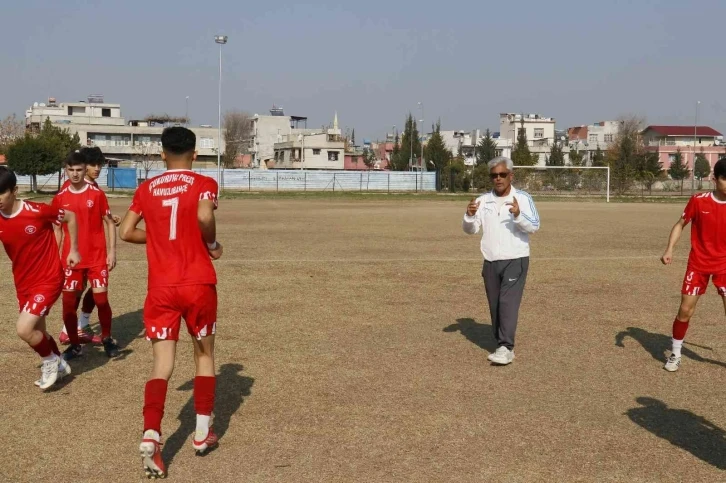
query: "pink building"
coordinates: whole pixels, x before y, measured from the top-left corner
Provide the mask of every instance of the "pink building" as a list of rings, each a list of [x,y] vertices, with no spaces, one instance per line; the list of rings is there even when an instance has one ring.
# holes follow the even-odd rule
[[[712,167],[722,157],[726,154],[726,146],[723,145],[722,134],[707,126],[649,126],[640,134],[647,149],[658,153],[664,170],[668,169],[678,150],[680,149],[684,162],[693,173],[694,157],[702,153]]]

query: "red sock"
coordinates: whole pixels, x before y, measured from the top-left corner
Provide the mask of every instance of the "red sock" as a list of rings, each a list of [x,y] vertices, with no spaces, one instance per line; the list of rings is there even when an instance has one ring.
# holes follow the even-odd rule
[[[101,333],[102,340],[111,336],[112,311],[108,299],[108,292],[102,292],[100,293],[93,293],[92,295],[98,310],[99,318],[102,335]]]
[[[684,339],[689,326],[689,322],[687,321],[684,322],[679,320],[676,318],[673,323],[672,331],[673,339],[680,340]]]
[[[46,332],[45,334],[45,338],[48,339],[51,349],[52,352],[57,355],[60,356],[61,354],[58,347],[56,342],[52,336]]]
[[[92,290],[88,290],[83,298],[82,305],[82,313],[89,314],[92,312],[95,306],[94,294],[93,294]]]
[[[50,343],[47,337],[43,336],[41,341],[36,345],[31,347],[38,355],[42,357],[46,357],[50,356],[52,352],[52,348]]]
[[[152,379],[146,382],[143,412],[144,424],[144,431],[149,430],[154,430],[161,435],[161,422],[163,418],[165,401],[168,387],[168,381],[161,379]]]
[[[193,393],[195,410],[196,414],[208,416],[211,415],[214,407],[215,396],[216,378],[213,376],[196,376],[194,379],[194,384]]]
[[[78,337],[78,320],[77,311],[80,299],[75,292],[64,291],[62,295],[62,300],[63,322],[71,344],[76,345],[80,344],[80,341]]]

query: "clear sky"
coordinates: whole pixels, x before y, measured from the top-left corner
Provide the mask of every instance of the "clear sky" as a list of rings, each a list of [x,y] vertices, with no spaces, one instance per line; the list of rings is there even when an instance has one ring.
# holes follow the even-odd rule
[[[342,129],[356,128],[356,140],[382,138],[392,125],[402,126],[409,110],[419,117],[417,102],[423,101],[426,124],[440,117],[443,129],[497,128],[499,112],[529,112],[555,117],[558,129],[631,114],[644,116],[650,124],[694,124],[696,101],[701,100],[699,121],[726,133],[726,62],[723,54],[726,37],[726,2],[722,0],[673,1],[669,0],[542,0],[441,2],[398,0],[277,2],[227,0],[26,1],[5,1],[0,10],[0,117],[15,112],[21,117],[27,107],[52,95],[60,101],[83,100],[90,94],[103,94],[108,102],[119,102],[127,119],[158,113],[183,115],[187,95],[193,124],[216,124],[217,104],[218,48],[213,39],[217,33],[230,36],[224,51],[223,109],[235,108],[266,115],[273,103],[284,107],[286,114],[309,116],[309,128],[330,123],[337,109]]]

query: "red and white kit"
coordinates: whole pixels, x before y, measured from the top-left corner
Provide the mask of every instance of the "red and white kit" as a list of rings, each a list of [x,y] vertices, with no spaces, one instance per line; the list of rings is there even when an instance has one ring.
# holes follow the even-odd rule
[[[95,180],[89,180],[88,178],[84,178],[84,181],[89,184],[90,184],[96,188],[100,189],[99,185],[98,184]],[[70,179],[66,179],[66,180],[63,184],[59,193],[64,190],[70,187],[71,183]]]
[[[44,204],[21,200],[19,210],[8,217],[0,212],[0,239],[11,262],[18,302],[20,310],[38,316],[46,316],[60,295],[63,282],[63,272],[55,238],[53,225],[59,225],[65,216],[64,210]]]
[[[89,280],[93,288],[108,288],[107,252],[105,228],[103,219],[111,214],[107,199],[104,192],[87,182],[80,190],[76,191],[70,186],[60,191],[53,200],[53,206],[75,212],[78,228],[78,246],[82,262],[72,269],[66,267],[65,276],[64,291],[80,291],[85,287],[85,283]],[[61,259],[65,260],[70,249],[70,240],[67,226],[64,226],[64,236]]]
[[[722,202],[716,199],[711,192],[694,195],[690,199],[682,216],[686,224],[693,222],[691,229],[691,249],[682,288],[682,295],[701,295],[705,293],[710,277],[721,296],[726,296],[726,202]]]
[[[178,340],[182,317],[185,321],[188,332],[197,339],[215,333],[217,311],[216,274],[198,223],[198,205],[200,200],[211,200],[217,208],[217,182],[211,178],[186,170],[169,170],[141,184],[135,193],[130,209],[145,219],[146,233],[146,247],[148,262],[148,292],[144,308],[144,321],[148,339]]]

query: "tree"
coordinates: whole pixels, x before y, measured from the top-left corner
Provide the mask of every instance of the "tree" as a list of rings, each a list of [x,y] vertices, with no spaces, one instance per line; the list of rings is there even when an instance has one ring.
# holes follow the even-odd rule
[[[683,190],[683,183],[685,179],[689,176],[690,171],[683,161],[683,156],[681,151],[679,147],[676,152],[671,163],[669,168],[668,173],[671,178],[676,181],[680,181],[680,191],[682,196]]]
[[[225,151],[223,157],[224,167],[229,168],[234,167],[237,156],[249,153],[249,146],[252,135],[252,124],[251,117],[248,113],[237,110],[226,111],[223,119],[225,146]]]
[[[551,147],[549,158],[547,158],[546,165],[549,166],[565,166],[564,158],[564,154],[561,146],[556,142]]]
[[[400,153],[399,135],[396,131],[394,142],[390,159],[388,165],[388,170],[393,170],[392,166],[395,160],[399,159]]]
[[[570,150],[569,155],[569,164],[572,166],[584,166],[584,153],[580,152],[576,150]]]
[[[696,155],[695,162],[694,171],[694,175],[699,181],[699,191],[703,186],[702,182],[704,178],[708,178],[711,172],[711,168],[709,163],[702,152]]]
[[[59,181],[63,161],[70,151],[81,148],[78,134],[71,135],[69,131],[53,125],[47,118],[40,133],[36,135],[27,132],[23,137],[17,137],[7,148],[8,167],[20,175],[27,175],[31,177],[31,191],[38,191],[37,175],[47,175],[55,172],[59,172]]]
[[[416,122],[410,113],[406,121],[405,129],[401,138],[399,148],[397,153],[391,160],[391,169],[397,171],[404,171],[409,170],[418,158],[417,153],[421,153],[421,145]]]
[[[651,195],[652,193],[652,187],[656,181],[662,178],[664,174],[658,153],[653,151],[646,151],[641,154],[638,165],[637,173],[637,177],[644,189],[647,189]]]
[[[352,130],[351,139],[351,143],[354,147],[355,145],[355,129]]]
[[[363,161],[366,166],[368,169],[372,169],[375,165],[376,160],[376,156],[374,151],[368,147],[366,147],[363,151]]]
[[[526,133],[524,126],[524,118],[522,115],[519,132],[518,130],[516,143],[512,151],[512,160],[515,166],[534,166],[538,164],[539,160],[539,156],[530,152],[527,140]]]
[[[606,160],[605,155],[599,146],[598,146],[593,156],[592,155],[591,165],[597,167],[602,167],[606,166]]]
[[[615,140],[611,143],[606,155],[606,161],[611,170],[611,179],[615,189],[619,194],[623,194],[630,188],[637,177],[637,169],[639,158],[643,150],[642,140],[640,134],[644,121],[635,117],[626,117],[619,120],[619,131]]]
[[[134,161],[144,169],[144,179],[148,179],[150,170],[154,168],[159,162],[161,160],[160,155],[161,152],[159,144],[155,142],[142,142],[134,145],[132,157]]]
[[[453,156],[450,150],[446,146],[440,131],[440,121],[438,121],[431,131],[433,131],[432,135],[424,149],[425,149],[425,157],[428,161],[432,162],[438,172],[444,169],[450,162]]]
[[[16,119],[15,113],[0,121],[0,154],[5,154],[8,148],[14,141],[23,137],[25,128],[22,122]]]
[[[476,162],[477,166],[488,163],[488,162],[496,157],[497,145],[496,141],[492,138],[489,128],[485,132],[485,136],[481,139],[476,148]]]

